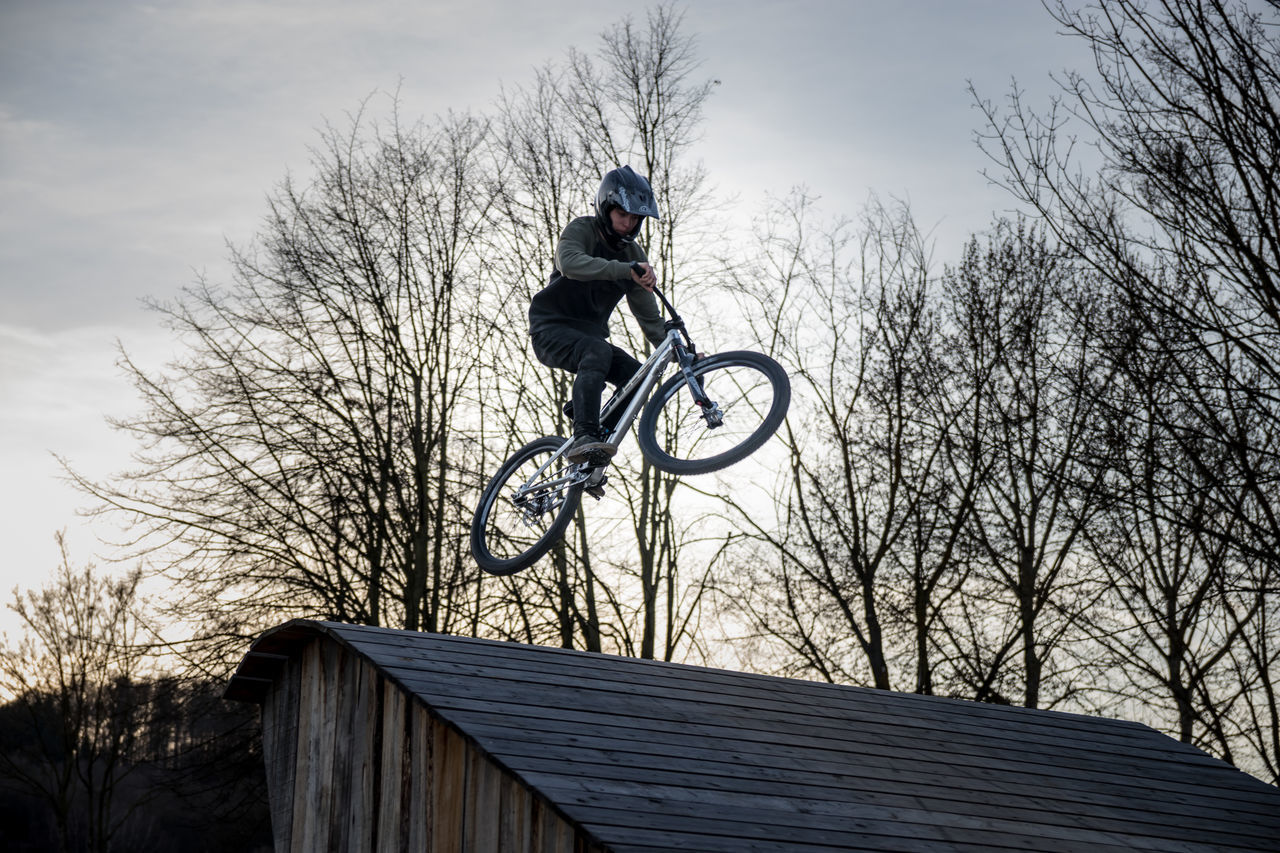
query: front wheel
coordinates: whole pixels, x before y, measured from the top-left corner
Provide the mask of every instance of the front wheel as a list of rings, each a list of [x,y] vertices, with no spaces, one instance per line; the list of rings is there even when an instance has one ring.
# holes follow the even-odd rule
[[[706,473],[731,465],[751,454],[773,435],[784,419],[790,402],[790,384],[785,372],[776,361],[758,352],[739,351],[716,354],[695,363],[691,369],[708,405],[701,405],[683,370],[665,381],[647,404],[638,425],[638,443],[645,457],[658,469],[678,475]]]
[[[561,458],[549,462],[565,443],[563,438],[548,435],[527,444],[510,457],[486,487],[472,521],[471,546],[473,557],[483,570],[493,575],[510,575],[532,565],[562,538],[581,500],[582,484],[573,485],[573,466]]]

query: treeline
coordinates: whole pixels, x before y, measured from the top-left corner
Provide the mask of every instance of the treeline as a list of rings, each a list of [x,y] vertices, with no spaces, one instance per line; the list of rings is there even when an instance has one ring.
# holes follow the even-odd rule
[[[202,676],[165,658],[149,633],[138,571],[115,579],[91,566],[76,568],[63,548],[63,559],[47,587],[19,596],[12,605],[26,629],[21,641],[0,647],[0,689],[7,700],[0,707],[0,847],[7,851],[152,851],[156,853],[270,849],[271,839],[256,708],[223,702],[224,679]]]
[[[703,106],[714,91],[673,6],[607,30],[594,55],[573,51],[502,94],[492,112],[407,122],[396,99],[372,100],[346,125],[323,132],[308,178],[278,185],[258,240],[234,251],[231,282],[203,282],[158,309],[182,345],[183,356],[158,372],[122,358],[143,400],[138,417],[117,424],[138,438],[136,466],[116,479],[80,483],[107,511],[133,520],[146,573],[169,583],[155,619],[189,632],[166,647],[206,673],[225,673],[260,630],[295,616],[486,636],[656,658],[705,661],[886,688],[1141,719],[1273,782],[1280,780],[1277,598],[1280,544],[1280,181],[1276,175],[1280,57],[1274,23],[1246,5],[1106,0],[1085,11],[1051,3],[1058,25],[1093,48],[1096,68],[1063,78],[1061,97],[1039,114],[1014,90],[998,105],[975,96],[987,117],[980,144],[1024,214],[995,220],[941,265],[904,205],[873,203],[853,217],[827,214],[803,189],[768,205],[749,238],[708,237],[724,217],[696,151]],[[478,491],[508,453],[532,437],[562,430],[567,381],[527,355],[525,308],[544,281],[559,230],[588,207],[601,173],[622,162],[651,177],[664,217],[643,234],[658,274],[704,349],[758,347],[787,365],[796,395],[781,438],[723,478],[678,480],[649,468],[635,451],[619,454],[606,500],[584,508],[561,549],[512,579],[482,576],[468,556],[467,528]],[[614,330],[637,353],[644,340],[622,319]]]
[[[0,707],[0,846],[12,853],[45,853],[57,850],[124,850],[160,853],[220,853],[227,850],[270,851],[271,833],[256,708],[222,702],[223,681],[186,685],[161,681],[112,685],[116,718],[127,717],[132,728],[128,744],[106,744],[107,751],[90,755],[87,741],[67,742],[60,706],[47,698],[31,707],[22,701]]]

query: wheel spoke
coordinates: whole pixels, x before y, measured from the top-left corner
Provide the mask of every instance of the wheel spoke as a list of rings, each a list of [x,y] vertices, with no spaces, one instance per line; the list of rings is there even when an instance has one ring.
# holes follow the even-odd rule
[[[694,371],[706,397],[714,404],[710,417],[696,401],[683,376],[678,376],[664,384],[642,418],[639,437],[642,449],[655,465],[672,473],[687,474],[715,470],[737,461],[752,452],[775,431],[784,417],[789,400],[789,384],[782,369],[770,359],[757,353],[731,353],[712,357],[694,367]]]
[[[580,499],[580,486],[574,485],[570,466],[559,460],[547,467],[548,462],[560,448],[563,439],[548,437],[525,446],[510,459],[486,489],[472,525],[472,553],[483,569],[495,574],[509,574],[532,564],[561,537]]]

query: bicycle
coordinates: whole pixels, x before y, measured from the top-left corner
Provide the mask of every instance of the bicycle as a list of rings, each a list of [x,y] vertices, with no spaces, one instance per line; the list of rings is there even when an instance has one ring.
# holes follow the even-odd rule
[[[790,384],[784,369],[772,358],[754,351],[735,351],[701,357],[690,338],[683,320],[657,288],[653,289],[670,318],[665,322],[666,336],[629,382],[602,406],[600,422],[609,430],[605,441],[616,450],[638,416],[637,441],[642,453],[658,470],[677,475],[709,473],[734,464],[759,449],[780,427],[790,403]],[[511,575],[534,564],[562,538],[586,491],[599,500],[607,479],[608,459],[571,463],[563,457],[573,439],[546,435],[523,446],[504,463],[485,488],[471,523],[471,554],[483,571],[496,575]],[[668,364],[678,365],[678,371],[659,385]]]

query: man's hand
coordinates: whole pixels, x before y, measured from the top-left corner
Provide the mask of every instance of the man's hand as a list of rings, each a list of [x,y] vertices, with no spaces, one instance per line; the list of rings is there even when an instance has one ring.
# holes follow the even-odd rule
[[[651,265],[637,262],[631,264],[631,274],[633,281],[651,292],[656,284],[656,278]]]

